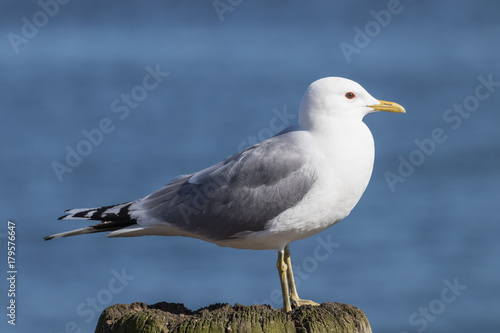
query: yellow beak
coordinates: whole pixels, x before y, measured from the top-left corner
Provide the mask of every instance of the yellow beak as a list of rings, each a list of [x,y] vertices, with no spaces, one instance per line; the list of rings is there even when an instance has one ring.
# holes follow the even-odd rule
[[[396,113],[405,113],[405,109],[400,105],[396,103],[387,101],[379,100],[378,101],[382,104],[371,105],[367,107],[373,108],[376,111],[386,111]]]

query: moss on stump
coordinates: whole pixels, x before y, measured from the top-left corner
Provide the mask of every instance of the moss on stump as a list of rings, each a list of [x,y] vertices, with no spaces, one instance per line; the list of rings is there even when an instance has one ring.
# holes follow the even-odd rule
[[[182,333],[201,332],[220,333],[231,332],[247,332],[251,333],[266,332],[280,333],[285,332],[328,332],[371,333],[370,325],[365,315],[360,309],[350,305],[338,303],[324,303],[319,306],[303,306],[285,314],[279,309],[274,309],[267,305],[256,305],[250,306],[222,304],[217,304],[194,311],[189,310],[182,304],[161,302],[150,306],[140,302],[129,304],[119,304],[111,306],[104,310],[99,319],[95,333],[156,333],[177,332]]]

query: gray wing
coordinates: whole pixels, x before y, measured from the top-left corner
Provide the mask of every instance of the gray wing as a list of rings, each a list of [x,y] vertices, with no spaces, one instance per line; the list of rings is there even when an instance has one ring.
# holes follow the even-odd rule
[[[295,205],[308,193],[315,180],[310,171],[306,170],[304,149],[276,137],[249,148],[205,170],[180,178],[137,203],[136,207],[145,219],[165,222],[181,230],[196,234],[215,241],[227,239],[243,231],[260,231],[265,229],[267,223],[282,212]]]

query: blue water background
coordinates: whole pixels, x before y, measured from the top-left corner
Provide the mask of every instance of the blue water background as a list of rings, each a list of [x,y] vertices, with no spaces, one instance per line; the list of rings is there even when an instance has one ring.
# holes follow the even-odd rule
[[[44,242],[42,236],[87,225],[84,221],[55,221],[65,209],[113,204],[143,197],[179,175],[200,170],[247,146],[255,138],[266,139],[274,129],[297,119],[276,119],[278,111],[296,115],[302,94],[310,82],[325,76],[342,76],[358,81],[376,98],[400,102],[408,114],[375,113],[365,117],[376,141],[376,160],[372,179],[361,201],[346,220],[318,235],[292,244],[292,260],[301,272],[299,294],[319,302],[343,302],[358,306],[367,314],[374,332],[497,332],[500,328],[500,219],[498,209],[500,205],[500,87],[496,86],[484,100],[473,99],[481,77],[500,82],[500,3],[496,1],[400,1],[313,1],[242,1],[219,16],[212,1],[158,1],[138,2],[73,0],[64,5],[26,42],[14,47],[7,34],[21,34],[24,16],[30,21],[42,10],[36,1],[0,1],[0,143],[1,147],[0,198],[0,259],[3,277],[7,276],[6,232],[9,218],[17,223],[17,326],[7,325],[8,284],[4,277],[0,285],[0,331],[5,332],[93,332],[101,309],[110,304],[140,301],[150,304],[161,301],[178,302],[195,309],[217,302],[249,304],[266,302],[281,307],[275,296],[279,283],[275,266],[276,252],[226,249],[194,239],[151,237],[110,240],[101,234]],[[67,145],[73,149],[85,138],[81,131],[94,129],[107,117],[113,128],[74,169],[57,178],[52,162],[65,163]],[[142,85],[147,65],[170,74],[121,120],[111,107],[114,100]],[[401,169],[403,177],[391,187],[386,179],[387,171],[397,175],[401,160],[413,159],[415,170]],[[439,142],[423,153],[414,140],[428,143],[437,130]],[[473,111],[452,115],[448,109],[467,101]],[[396,13],[376,24],[374,13],[391,9]],[[337,244],[333,253],[315,250],[325,241]],[[358,48],[348,58],[342,53],[341,42]],[[356,27],[372,36],[355,40]],[[122,283],[114,277],[119,273],[130,277]],[[447,283],[462,285],[454,292],[448,289]]]

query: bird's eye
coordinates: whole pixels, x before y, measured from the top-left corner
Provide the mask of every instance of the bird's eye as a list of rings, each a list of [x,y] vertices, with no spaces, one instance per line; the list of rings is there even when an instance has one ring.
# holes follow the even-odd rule
[[[352,92],[347,92],[345,95],[346,98],[349,99],[353,99],[355,96],[356,95]]]

